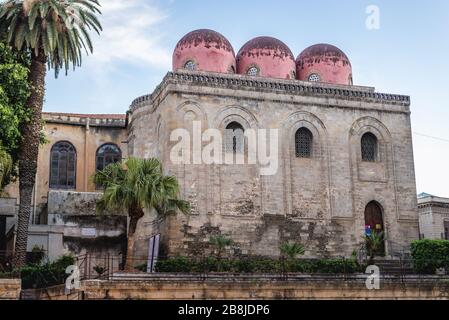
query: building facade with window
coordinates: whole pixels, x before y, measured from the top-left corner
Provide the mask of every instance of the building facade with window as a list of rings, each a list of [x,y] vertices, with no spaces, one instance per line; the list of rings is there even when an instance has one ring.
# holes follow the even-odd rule
[[[99,191],[91,180],[93,174],[108,164],[127,157],[127,144],[126,115],[118,115],[50,113],[43,113],[45,137],[47,141],[39,147],[38,166],[30,222],[28,251],[36,245],[45,249],[52,259],[68,251],[77,254],[85,252],[86,248],[80,248],[80,242],[92,242],[92,234],[82,235],[89,230],[96,230],[95,235],[101,237],[100,247],[106,248],[105,243],[120,247],[123,243],[118,240],[118,235],[126,236],[126,218],[113,216],[108,218],[95,217],[95,202]],[[18,182],[7,187],[0,200],[0,251],[13,249],[14,237],[19,201]]]
[[[153,93],[135,99],[126,116],[45,114],[48,143],[41,148],[35,200],[37,207],[44,207],[49,190],[92,192],[96,189],[89,179],[95,171],[110,163],[129,156],[144,158],[156,157],[162,160],[166,173],[177,176],[181,186],[181,196],[192,204],[192,215],[172,216],[162,222],[149,212],[139,223],[136,234],[135,255],[140,257],[148,255],[149,238],[161,233],[160,255],[207,255],[215,249],[208,243],[211,235],[223,235],[233,239],[233,246],[226,249],[229,255],[279,256],[282,243],[299,242],[304,245],[307,257],[330,257],[349,256],[361,247],[363,235],[369,232],[386,233],[385,252],[390,257],[400,252],[419,236],[409,96],[379,93],[372,87],[354,85],[351,63],[345,53],[332,45],[320,44],[309,47],[296,57],[282,41],[269,37],[255,38],[244,45],[237,55],[228,40],[219,33],[209,30],[198,30],[190,33],[180,40],[173,53],[173,67]],[[198,144],[204,149],[211,140],[192,141],[208,129],[218,129],[223,137],[222,154],[243,157],[246,163],[237,165],[202,162],[201,151],[188,155],[190,163],[174,163],[172,151],[179,141],[170,137],[179,128],[190,134],[190,145]],[[264,164],[248,162],[248,139],[246,134],[251,129],[278,129],[278,148],[274,151],[277,164],[274,174],[261,175]]]
[[[419,223],[420,229],[420,235],[421,239],[436,239],[449,240],[449,198],[439,197],[424,193],[423,193],[418,196]]]
[[[419,237],[409,97],[400,95],[377,93],[374,88],[354,85],[351,62],[341,50],[331,45],[321,44],[309,47],[295,59],[289,48],[279,40],[269,37],[258,37],[245,44],[235,57],[231,44],[221,35],[210,30],[197,30],[185,36],[177,45],[173,55],[173,72],[168,74],[153,93],[134,100],[129,112],[129,154],[138,157],[158,157],[162,160],[168,173],[177,175],[182,187],[182,197],[192,202],[192,215],[172,217],[163,224],[153,224],[150,216],[146,217],[140,226],[137,254],[142,256],[147,250],[146,240],[151,234],[161,233],[164,254],[199,254],[213,250],[208,244],[209,235],[224,235],[235,240],[229,253],[247,255],[278,256],[281,243],[300,242],[306,246],[306,255],[312,257],[349,255],[360,248],[364,233],[383,232],[386,238],[385,253],[392,257]],[[178,140],[171,141],[170,136],[175,129],[184,128],[194,137],[195,124],[200,122],[202,132],[210,128],[221,130],[225,139],[222,153],[242,154],[247,161],[247,139],[244,133],[249,129],[279,129],[278,170],[274,175],[261,175],[261,164],[232,165],[195,163],[193,154],[190,164],[173,164],[171,153]],[[201,144],[204,148],[209,142],[206,138]]]

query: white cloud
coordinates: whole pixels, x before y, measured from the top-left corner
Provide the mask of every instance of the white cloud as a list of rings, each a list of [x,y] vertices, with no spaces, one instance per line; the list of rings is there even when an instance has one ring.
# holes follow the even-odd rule
[[[162,33],[159,27],[162,22],[167,18],[167,14],[154,5],[150,4],[145,0],[100,0],[101,6],[102,16],[99,17],[104,29],[100,37],[94,37],[94,48],[93,60],[97,63],[111,67],[111,63],[120,62],[124,62],[139,65],[145,64],[150,67],[165,69],[169,69],[171,62],[171,52],[161,44],[161,39]]]

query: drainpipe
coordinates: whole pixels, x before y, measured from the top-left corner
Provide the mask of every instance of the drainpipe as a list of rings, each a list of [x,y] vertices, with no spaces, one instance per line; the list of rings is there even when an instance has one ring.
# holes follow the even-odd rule
[[[33,189],[33,206],[32,219],[31,223],[32,225],[36,224],[36,214],[37,200],[36,202],[37,195],[37,191],[38,175],[38,171],[37,169],[35,179],[35,183]]]
[[[88,136],[90,129],[90,118],[87,118],[86,122],[85,139],[84,158],[84,192],[88,192],[88,178],[89,180],[88,173],[89,164],[88,161]]]

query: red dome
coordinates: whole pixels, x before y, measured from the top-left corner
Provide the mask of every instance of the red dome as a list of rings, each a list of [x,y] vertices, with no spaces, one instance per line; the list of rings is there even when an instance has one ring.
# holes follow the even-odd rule
[[[176,71],[180,69],[186,69],[211,72],[226,73],[235,73],[235,53],[229,41],[221,34],[211,30],[205,29],[200,29],[189,33],[178,42],[173,54],[173,71]]]
[[[338,48],[332,45],[326,44],[317,44],[305,49],[298,57],[296,61],[297,69],[297,76],[299,80],[321,82],[348,85],[352,85],[352,66],[346,54]]]
[[[295,79],[295,63],[293,54],[286,44],[279,40],[271,37],[257,37],[246,43],[241,49],[237,55],[237,73],[247,75],[288,79]]]

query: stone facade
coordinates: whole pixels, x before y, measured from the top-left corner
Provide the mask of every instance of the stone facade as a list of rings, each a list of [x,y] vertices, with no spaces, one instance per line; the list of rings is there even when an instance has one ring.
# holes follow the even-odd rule
[[[64,238],[73,237],[86,242],[80,234],[83,227],[102,229],[122,235],[125,221],[114,223],[112,218],[101,221],[93,215],[96,187],[89,181],[96,169],[96,151],[106,143],[113,143],[121,149],[122,157],[160,158],[167,173],[175,175],[180,181],[182,198],[190,201],[193,210],[190,216],[179,215],[160,222],[152,211],[139,221],[135,257],[144,259],[148,254],[148,239],[159,232],[162,236],[160,255],[208,255],[213,249],[209,243],[211,235],[224,235],[233,239],[235,244],[225,252],[230,255],[279,256],[279,246],[286,242],[301,242],[306,246],[306,257],[348,256],[360,248],[365,228],[365,207],[374,200],[381,208],[383,224],[387,239],[386,252],[390,257],[401,251],[419,236],[410,115],[410,99],[406,96],[376,93],[374,88],[367,87],[248,77],[239,75],[181,71],[168,74],[152,94],[138,98],[133,102],[126,118],[122,115],[85,115],[44,113],[46,135],[49,142],[40,149],[32,223],[50,226],[48,232]],[[175,129],[184,129],[195,135],[194,121],[201,121],[200,133],[211,128],[224,132],[228,124],[236,121],[245,129],[279,129],[278,167],[275,175],[262,175],[263,166],[256,164],[233,165],[211,164],[174,164],[169,156],[177,141],[171,141],[170,136]],[[76,150],[76,186],[71,190],[52,190],[49,185],[51,148],[59,141],[69,141]],[[295,152],[295,132],[300,128],[306,128],[314,135],[310,158],[297,158]],[[361,138],[368,131],[378,140],[377,162],[362,161]],[[0,215],[9,215],[5,232],[13,223],[17,209],[10,203],[19,197],[17,184],[7,190],[9,198]],[[77,254],[85,253],[88,249],[77,246],[70,249]],[[32,227],[40,235],[42,227]]]
[[[175,275],[157,275],[153,277],[144,277],[140,274],[119,275],[121,280],[82,280],[80,290],[72,290],[70,294],[66,293],[64,285],[44,289],[32,290],[22,290],[22,296],[30,300],[266,300],[415,300],[449,300],[449,283],[442,281],[436,281],[436,277],[404,278],[402,282],[397,279],[381,278],[381,290],[367,290],[366,285],[366,275],[358,275],[345,279],[340,276],[314,277],[303,275],[292,276],[287,280],[276,275],[234,276],[215,275],[212,279],[205,279],[201,276],[179,274]],[[0,299],[18,299],[20,292],[20,280],[6,280],[14,284],[14,288],[0,279]],[[179,309],[175,308],[173,314],[177,313]]]
[[[418,198],[419,223],[421,239],[444,239],[449,240],[449,199],[447,198],[437,197],[427,194]]]
[[[21,286],[21,280],[19,279],[0,279],[0,300],[19,300],[20,298]]]
[[[192,203],[192,215],[172,217],[163,225],[151,223],[151,219],[140,224],[138,234],[142,240],[157,232],[163,232],[163,254],[208,254],[211,249],[208,243],[210,235],[221,234],[231,237],[235,242],[230,254],[278,256],[281,243],[297,240],[306,246],[306,257],[320,257],[349,255],[360,247],[365,225],[364,211],[369,202],[376,201],[382,209],[384,227],[388,241],[396,246],[386,246],[387,254],[394,255],[394,248],[404,248],[419,235],[410,115],[410,98],[405,96],[377,93],[370,87],[333,85],[298,81],[251,78],[245,76],[182,71],[168,74],[153,94],[135,99],[129,113],[129,155],[142,158],[157,157],[161,159],[167,172],[178,177],[182,187],[182,197]],[[263,176],[259,165],[238,165],[174,164],[170,159],[170,152],[177,141],[169,141],[173,130],[183,128],[192,132],[193,121],[201,121],[203,131],[212,127],[223,131],[230,122],[239,122],[244,129],[279,129],[279,166],[276,175]],[[313,135],[312,157],[308,159],[297,158],[295,154],[294,135],[301,126],[309,129]],[[378,138],[378,162],[363,162],[361,155],[361,137],[369,131]],[[139,242],[137,255],[146,254],[147,242]]]

